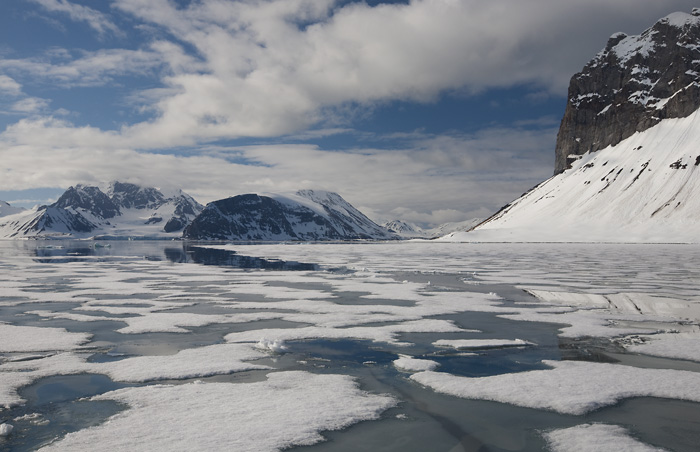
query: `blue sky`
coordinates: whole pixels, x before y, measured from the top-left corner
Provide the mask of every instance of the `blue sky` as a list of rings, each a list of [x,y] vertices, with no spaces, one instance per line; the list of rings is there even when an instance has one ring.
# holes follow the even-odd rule
[[[81,183],[103,186],[114,179],[167,188],[181,188],[203,202],[248,192],[279,192],[311,187],[336,191],[375,220],[405,219],[425,226],[486,216],[552,174],[556,133],[565,107],[568,80],[605,45],[608,37],[619,30],[636,35],[670,12],[692,10],[691,1],[623,0],[528,0],[417,0],[404,2],[311,0],[91,0],[5,0],[0,3],[0,199],[25,207],[50,202],[69,186]]]

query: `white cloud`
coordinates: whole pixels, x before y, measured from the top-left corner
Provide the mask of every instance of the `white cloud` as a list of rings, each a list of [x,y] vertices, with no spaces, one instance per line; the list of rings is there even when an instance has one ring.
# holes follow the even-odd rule
[[[303,188],[318,188],[337,191],[349,201],[377,220],[399,217],[425,224],[434,224],[485,216],[551,174],[550,156],[555,134],[555,129],[538,131],[495,129],[472,135],[433,136],[417,134],[400,149],[388,150],[367,148],[344,152],[320,149],[309,144],[235,147],[207,146],[187,155],[138,152],[122,146],[124,141],[118,133],[108,134],[93,128],[76,128],[61,119],[24,119],[8,129],[0,141],[0,158],[5,173],[0,173],[0,191],[54,186],[65,187],[79,183],[100,184],[117,178],[163,187],[182,188],[203,202],[243,193],[293,191]]]
[[[0,94],[15,96],[22,94],[22,86],[12,78],[8,76],[0,74]]]
[[[80,22],[84,22],[93,29],[101,36],[105,35],[109,33],[116,35],[123,35],[123,32],[104,14],[92,8],[82,5],[72,3],[67,0],[29,0],[40,5],[49,12],[57,12],[67,14],[73,21]]]
[[[159,53],[146,50],[107,49],[91,52],[81,52],[79,57],[73,58],[71,53],[64,49],[52,48],[45,56],[19,59],[0,59],[0,69],[26,79],[32,79],[54,87],[69,88],[80,86],[98,86],[103,85],[121,76],[138,74],[143,75],[149,74],[162,64]]]
[[[50,103],[50,101],[41,98],[33,97],[28,97],[14,103],[11,107],[11,110],[15,112],[29,114],[38,113],[46,109]]]

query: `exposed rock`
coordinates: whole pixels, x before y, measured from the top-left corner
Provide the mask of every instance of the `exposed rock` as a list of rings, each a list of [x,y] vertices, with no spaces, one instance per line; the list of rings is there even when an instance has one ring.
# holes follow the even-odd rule
[[[587,152],[594,152],[619,143],[637,132],[644,131],[664,119],[685,117],[700,108],[700,20],[697,9],[692,14],[674,13],[660,20],[639,36],[628,36],[620,32],[612,36],[604,49],[577,74],[571,79],[568,95],[568,101],[557,139],[555,169],[554,174],[559,174],[568,168],[572,162]]]
[[[193,220],[183,233],[183,238],[197,240],[246,240],[259,241],[388,239],[396,237],[371,221],[337,194],[328,192],[305,190],[292,195],[272,195],[244,194],[209,203],[198,217]]]

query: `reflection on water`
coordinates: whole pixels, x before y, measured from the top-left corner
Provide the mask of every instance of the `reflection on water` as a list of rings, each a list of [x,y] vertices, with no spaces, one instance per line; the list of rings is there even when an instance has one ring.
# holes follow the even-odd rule
[[[80,262],[88,258],[96,262],[127,256],[137,256],[141,255],[144,259],[152,261],[167,261],[175,263],[196,263],[206,265],[223,266],[244,269],[262,269],[292,271],[302,271],[317,270],[318,266],[314,264],[274,259],[265,259],[243,255],[231,250],[211,248],[186,242],[171,242],[178,245],[164,245],[163,242],[125,241],[94,242],[80,241],[60,241],[56,244],[47,245],[43,242],[24,241],[24,249],[35,257],[35,262],[48,263],[61,263]]]

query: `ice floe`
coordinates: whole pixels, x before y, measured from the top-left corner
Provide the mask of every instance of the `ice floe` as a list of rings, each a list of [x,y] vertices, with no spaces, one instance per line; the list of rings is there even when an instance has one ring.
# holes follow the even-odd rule
[[[86,333],[71,333],[62,328],[56,328],[25,326],[17,326],[4,323],[0,323],[0,353],[18,352],[54,351],[71,350],[77,348],[90,340],[91,335]]]
[[[341,375],[320,375],[294,371],[269,374],[267,381],[251,383],[193,383],[175,386],[161,385],[117,390],[92,398],[96,400],[114,400],[128,405],[128,409],[112,417],[105,424],[68,434],[61,440],[41,450],[94,451],[96,443],[107,450],[142,450],[146,444],[149,451],[225,450],[248,451],[276,451],[294,446],[309,445],[323,441],[322,431],[342,429],[360,421],[378,418],[382,412],[396,404],[396,400],[389,396],[372,394],[360,390],[352,377]]]
[[[670,398],[700,402],[700,373],[666,369],[646,369],[614,364],[571,361],[545,361],[552,369],[523,372],[476,378],[464,377],[438,372],[422,372],[410,376],[415,381],[439,392],[465,398],[489,400],[531,408],[551,410],[561,413],[579,415],[616,403],[622,399],[633,397],[653,397]]]
[[[602,424],[584,424],[578,426],[550,431],[543,435],[547,441],[552,452],[599,452],[604,451],[627,452],[662,452],[666,450],[654,447],[641,442],[630,436],[629,432],[621,426]]]
[[[407,371],[412,372],[431,371],[440,366],[436,361],[424,359],[419,359],[406,355],[399,355],[399,358],[393,361],[393,364],[396,368]]]
[[[444,339],[433,342],[433,345],[440,347],[449,347],[457,349],[482,349],[493,348],[514,347],[536,345],[532,342],[520,339],[515,339],[511,340],[505,339],[473,339],[451,340]]]

